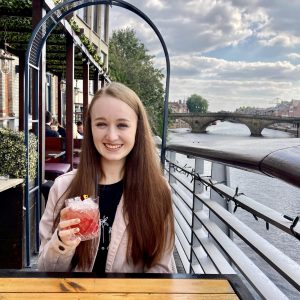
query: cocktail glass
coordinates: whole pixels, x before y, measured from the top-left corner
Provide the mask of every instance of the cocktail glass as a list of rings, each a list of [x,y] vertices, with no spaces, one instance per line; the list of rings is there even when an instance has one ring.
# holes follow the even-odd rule
[[[75,235],[80,237],[82,241],[90,240],[98,236],[99,232],[99,217],[100,219],[99,210],[99,205],[98,198],[93,199],[89,198],[83,200],[79,197],[74,197],[76,198],[66,199],[65,202],[66,206],[68,209],[66,213],[63,216],[62,220],[76,219],[76,218],[80,219],[80,223],[72,226],[69,228],[78,227],[80,231]]]

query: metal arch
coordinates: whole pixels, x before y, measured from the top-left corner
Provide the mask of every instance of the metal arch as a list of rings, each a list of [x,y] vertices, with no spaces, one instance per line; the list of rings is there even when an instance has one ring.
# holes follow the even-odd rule
[[[160,41],[164,51],[166,62],[166,79],[164,104],[162,142],[161,149],[161,163],[164,168],[165,161],[166,143],[168,120],[168,106],[170,77],[170,63],[168,51],[165,43],[159,31],[152,21],[144,13],[134,6],[125,1],[117,0],[71,0],[61,3],[47,13],[40,21],[34,30],[29,41],[25,57],[24,80],[24,128],[26,152],[25,162],[26,172],[25,184],[26,230],[26,254],[27,266],[30,266],[30,236],[29,227],[30,223],[29,212],[29,148],[29,129],[28,125],[29,117],[29,108],[30,66],[38,73],[36,77],[38,81],[40,58],[42,49],[48,37],[57,24],[66,16],[72,12],[84,7],[102,4],[119,6],[129,10],[141,17],[153,29]],[[30,58],[33,50],[34,42],[40,38],[40,40],[35,51],[36,51],[35,64],[30,63]],[[52,23],[49,28],[45,28],[46,22],[51,19]],[[35,88],[38,96],[38,90],[39,84],[35,83]],[[72,7],[64,11],[63,10],[70,5]],[[55,13],[56,12],[60,14],[58,17]],[[43,36],[43,29],[45,33]]]

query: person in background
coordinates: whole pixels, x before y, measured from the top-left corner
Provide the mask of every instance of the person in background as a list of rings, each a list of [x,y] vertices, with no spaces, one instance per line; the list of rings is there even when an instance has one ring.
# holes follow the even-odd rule
[[[59,137],[59,133],[55,130],[52,129],[51,126],[53,120],[52,118],[52,114],[48,111],[46,111],[45,116],[45,123],[46,121],[45,130],[45,136],[48,137]]]
[[[173,263],[174,235],[174,221],[170,187],[164,178],[158,158],[145,108],[136,93],[122,84],[113,82],[96,93],[88,109],[85,121],[85,132],[78,169],[59,176],[55,181],[50,191],[46,208],[40,222],[39,230],[41,241],[39,252],[38,267],[39,271],[53,272],[80,271],[102,273],[106,272],[137,273],[147,272],[168,273],[174,271]],[[80,218],[65,220],[64,216],[68,214],[69,208],[65,206],[65,199],[87,194],[91,197],[99,197],[100,222],[99,234],[96,238],[83,242],[77,234],[79,230],[78,224],[85,221]]]
[[[84,136],[83,127],[83,123],[82,121],[78,121],[76,122],[77,130],[75,134],[75,138],[80,139],[82,139]]]
[[[58,127],[57,132],[58,130],[59,135],[64,138],[66,137],[66,129],[59,124],[61,123],[57,123]]]
[[[52,118],[52,122],[51,127],[52,130],[56,130],[59,134],[60,137],[64,137],[65,139],[66,135],[66,131],[65,128],[60,125],[60,124],[56,119]]]

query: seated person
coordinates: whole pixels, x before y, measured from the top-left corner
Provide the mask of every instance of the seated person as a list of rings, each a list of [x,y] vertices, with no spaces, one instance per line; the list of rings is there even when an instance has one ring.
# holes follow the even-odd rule
[[[57,131],[59,134],[59,136],[65,138],[66,136],[66,129],[60,125],[60,124],[57,120],[53,118],[52,120],[51,129]]]
[[[83,139],[83,134],[84,136],[83,129],[83,122],[81,121],[77,121],[76,123],[77,129],[74,133],[74,138],[77,139]]]
[[[61,126],[59,122],[57,122],[57,127],[58,129],[57,130],[60,136],[64,138],[66,137],[66,129],[65,128]]]
[[[45,129],[45,136],[48,137],[59,137],[59,133],[55,130],[52,129],[51,126],[53,120],[52,118],[52,114],[48,111],[46,111],[45,116],[45,120],[46,124]]]

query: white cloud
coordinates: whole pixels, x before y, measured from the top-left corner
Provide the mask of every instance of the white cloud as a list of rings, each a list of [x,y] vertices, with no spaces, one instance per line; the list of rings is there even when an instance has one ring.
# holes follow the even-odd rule
[[[160,10],[164,9],[166,7],[163,1],[159,0],[150,0],[146,2],[146,7],[152,8]]]
[[[268,47],[273,46],[280,45],[284,47],[292,47],[300,44],[300,37],[286,33],[282,32],[283,33],[269,32],[262,32],[257,35],[261,44]]]
[[[300,53],[289,53],[285,56],[292,60],[296,60],[300,59]]]
[[[212,101],[211,108],[235,108],[243,105],[262,106],[268,106],[271,100],[277,97],[285,100],[298,99],[300,94],[299,82],[300,78],[300,30],[299,16],[300,2],[292,0],[287,3],[283,1],[255,0],[169,0],[143,1],[133,0],[129,2],[136,6],[152,20],[161,33],[168,47],[171,63],[171,78],[170,99],[174,100],[186,97],[193,93],[198,93]],[[132,13],[113,7],[111,11],[111,26],[115,29],[129,25],[136,30],[137,35],[151,53],[157,55],[154,61],[158,68],[165,69],[165,61],[161,46],[156,36],[146,23]]]

